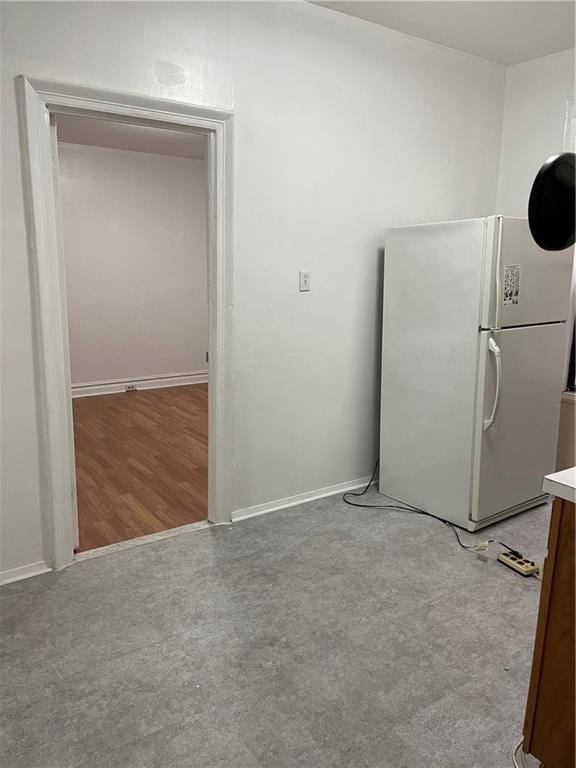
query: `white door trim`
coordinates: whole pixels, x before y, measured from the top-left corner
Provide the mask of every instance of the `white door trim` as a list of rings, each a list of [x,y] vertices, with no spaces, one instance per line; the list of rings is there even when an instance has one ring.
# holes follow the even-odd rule
[[[65,283],[59,225],[59,209],[50,123],[53,114],[68,113],[204,133],[208,135],[209,217],[208,267],[210,376],[209,381],[209,462],[208,518],[211,523],[229,523],[231,519],[231,440],[232,364],[231,334],[232,290],[232,112],[202,106],[20,76],[17,81],[24,166],[28,242],[33,289],[38,416],[40,437],[41,499],[47,564],[56,569],[64,567],[74,560],[75,479]]]

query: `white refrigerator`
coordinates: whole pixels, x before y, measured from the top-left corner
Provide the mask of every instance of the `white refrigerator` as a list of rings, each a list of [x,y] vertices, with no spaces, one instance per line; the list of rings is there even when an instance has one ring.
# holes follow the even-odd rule
[[[560,402],[562,390],[573,251],[545,252],[531,238],[527,220],[494,216],[485,218],[388,229],[385,238],[383,293],[383,316],[379,490],[382,494],[422,509],[471,531],[541,503],[545,497],[541,490],[542,476],[554,471]]]

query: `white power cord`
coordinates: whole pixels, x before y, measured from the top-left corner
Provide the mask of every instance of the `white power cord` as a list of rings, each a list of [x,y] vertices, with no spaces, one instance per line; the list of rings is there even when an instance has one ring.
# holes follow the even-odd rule
[[[522,737],[515,746],[512,753],[512,757],[514,768],[527,768],[524,756],[524,753],[521,749],[524,740]],[[518,757],[520,757],[521,762],[518,762]]]

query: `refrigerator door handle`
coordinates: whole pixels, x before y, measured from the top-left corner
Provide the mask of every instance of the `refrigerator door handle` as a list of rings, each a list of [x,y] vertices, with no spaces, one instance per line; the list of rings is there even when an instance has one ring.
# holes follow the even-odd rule
[[[485,432],[487,430],[494,424],[501,393],[502,379],[501,351],[494,338],[490,337],[488,341],[488,348],[490,353],[494,355],[496,366],[496,386],[494,399],[490,417],[484,420],[483,428]]]

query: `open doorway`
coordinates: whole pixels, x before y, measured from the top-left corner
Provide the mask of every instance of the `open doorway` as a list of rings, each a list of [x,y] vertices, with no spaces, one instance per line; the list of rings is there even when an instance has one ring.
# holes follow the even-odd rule
[[[56,119],[61,114],[89,117],[206,135],[208,148],[208,294],[210,374],[208,385],[208,524],[230,524],[232,517],[232,475],[233,463],[232,404],[234,397],[232,370],[232,330],[233,312],[232,289],[233,256],[232,239],[233,201],[233,112],[171,100],[105,90],[88,86],[29,78],[22,75],[16,78],[23,161],[29,254],[32,278],[35,336],[35,362],[38,372],[39,467],[45,560],[55,571],[90,553],[73,554],[78,541],[73,427],[65,276],[57,170],[58,162]],[[139,544],[159,536],[188,532],[188,525],[140,539]]]
[[[76,552],[84,552],[195,523],[207,519],[208,469],[208,272],[207,268],[208,212],[207,137],[203,134],[74,115],[56,116],[59,190],[67,308],[77,501]]]

